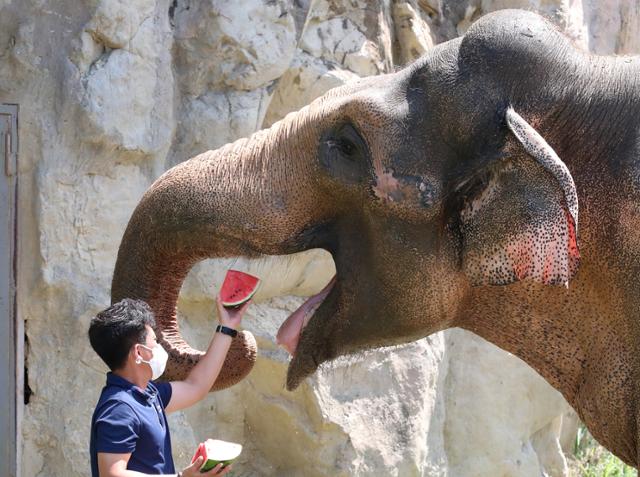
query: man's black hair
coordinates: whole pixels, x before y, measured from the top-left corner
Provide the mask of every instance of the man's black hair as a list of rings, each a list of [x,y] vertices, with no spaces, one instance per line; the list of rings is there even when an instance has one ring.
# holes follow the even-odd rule
[[[145,325],[155,328],[156,324],[153,312],[144,301],[125,298],[97,314],[91,321],[88,333],[90,341],[92,347],[112,371],[124,366],[129,352],[132,346],[137,343],[145,343],[147,332]]]

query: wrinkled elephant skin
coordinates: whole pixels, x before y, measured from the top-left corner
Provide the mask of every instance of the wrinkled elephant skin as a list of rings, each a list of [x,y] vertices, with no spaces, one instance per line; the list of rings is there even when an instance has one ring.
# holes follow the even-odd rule
[[[414,64],[397,73],[364,79],[331,91],[308,106],[253,136],[185,161],[161,176],[140,201],[123,236],[113,280],[112,300],[129,297],[147,299],[157,314],[163,342],[171,356],[165,378],[182,378],[200,356],[180,338],[174,311],[181,283],[193,264],[207,257],[292,253],[318,247],[331,252],[337,269],[335,280],[285,322],[278,337],[293,355],[286,383],[291,390],[325,361],[360,350],[411,341],[449,327],[466,328],[524,359],[567,397],[596,438],[628,463],[638,465],[638,420],[640,352],[640,119],[640,58],[592,56],[578,50],[548,22],[529,12],[505,10],[482,17],[463,37],[438,46]],[[250,372],[256,352],[252,335],[245,331],[237,341],[214,388],[227,387]]]

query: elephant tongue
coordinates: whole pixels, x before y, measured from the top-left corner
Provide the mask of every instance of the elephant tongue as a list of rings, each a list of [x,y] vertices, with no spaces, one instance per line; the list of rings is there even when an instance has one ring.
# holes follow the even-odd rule
[[[276,338],[277,344],[284,347],[292,356],[295,353],[299,340],[302,331],[309,321],[313,314],[330,292],[336,280],[334,276],[330,282],[317,294],[310,297],[297,309],[287,318],[278,331]]]

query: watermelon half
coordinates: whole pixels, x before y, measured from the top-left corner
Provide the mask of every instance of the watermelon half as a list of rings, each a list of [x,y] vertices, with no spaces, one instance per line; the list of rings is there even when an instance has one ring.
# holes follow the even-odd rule
[[[199,468],[200,472],[205,472],[213,468],[221,462],[225,467],[238,457],[242,450],[242,445],[221,440],[209,439],[203,443],[199,444],[198,448],[191,461],[192,465],[200,455],[204,457],[204,464]]]
[[[251,299],[257,290],[260,282],[260,279],[252,275],[236,270],[228,270],[221,288],[220,294],[223,306],[229,308],[239,307]]]

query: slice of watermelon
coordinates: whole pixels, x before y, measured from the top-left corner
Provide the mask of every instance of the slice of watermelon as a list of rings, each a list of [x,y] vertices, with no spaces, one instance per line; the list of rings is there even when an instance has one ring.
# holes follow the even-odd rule
[[[220,294],[223,306],[229,308],[238,307],[250,300],[257,290],[261,279],[249,274],[235,270],[229,270],[226,275],[221,289]]]
[[[208,439],[198,447],[192,463],[201,455],[204,457],[204,462],[200,469],[201,472],[205,472],[213,468],[220,463],[226,466],[232,463],[240,454],[242,450],[242,445],[221,440]]]

